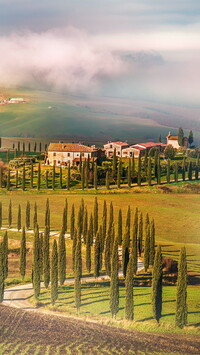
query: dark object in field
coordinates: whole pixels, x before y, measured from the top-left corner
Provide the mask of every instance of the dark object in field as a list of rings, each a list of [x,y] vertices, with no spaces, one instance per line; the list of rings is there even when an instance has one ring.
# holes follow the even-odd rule
[[[173,259],[168,257],[164,257],[162,261],[162,266],[164,270],[167,274],[177,274],[178,270],[178,262],[173,260]]]

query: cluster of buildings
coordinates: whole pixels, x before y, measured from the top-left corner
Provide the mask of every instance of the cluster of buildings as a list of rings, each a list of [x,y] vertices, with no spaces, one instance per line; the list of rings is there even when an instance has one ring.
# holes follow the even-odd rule
[[[14,104],[23,103],[26,101],[24,99],[20,97],[16,97],[15,99],[15,97],[6,99],[4,97],[0,97],[0,105]]]
[[[155,143],[155,142],[138,143],[130,146],[127,142],[118,141],[114,142],[109,142],[103,146],[103,149],[95,147],[94,145],[90,147],[79,143],[50,143],[48,150],[48,154],[46,158],[45,164],[53,166],[53,165],[58,166],[71,164],[72,165],[79,165],[80,161],[83,161],[89,158],[96,160],[98,158],[106,156],[106,157],[111,158],[116,150],[117,157],[122,157],[129,158],[133,156],[138,157],[145,154],[145,152],[149,152],[153,148],[157,148],[162,154],[166,146],[170,144],[177,149],[180,147],[178,143],[178,136],[172,136],[170,132],[168,133],[166,145],[160,142]],[[184,142],[185,146],[187,143],[185,140]]]

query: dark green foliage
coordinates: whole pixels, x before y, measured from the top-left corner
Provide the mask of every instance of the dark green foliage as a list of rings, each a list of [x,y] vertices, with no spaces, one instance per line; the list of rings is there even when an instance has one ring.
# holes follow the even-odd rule
[[[146,273],[149,267],[150,251],[150,226],[148,223],[148,225],[145,232],[146,232],[145,238],[144,253],[144,269]]]
[[[118,215],[118,244],[121,245],[122,245],[122,232],[123,234],[122,225],[122,211],[120,207]]]
[[[191,181],[192,180],[193,170],[192,162],[190,160],[188,168],[188,180]]]
[[[161,133],[158,138],[158,142],[160,142],[161,144],[162,140]]]
[[[98,164],[94,163],[94,189],[97,190],[97,178],[98,180],[97,171],[97,165]]]
[[[154,220],[152,220],[150,226],[150,250],[149,261],[149,265],[153,266],[154,265],[155,249],[155,229]]]
[[[178,164],[176,163],[174,167],[174,178],[175,182],[178,182]]]
[[[199,174],[199,167],[196,163],[195,168],[195,180],[198,180]]]
[[[56,172],[55,165],[53,165],[52,172],[52,190],[55,190],[55,182]]]
[[[120,188],[121,180],[121,160],[119,160],[117,171],[117,188],[119,189]]]
[[[129,157],[128,171],[128,187],[131,188],[131,160]]]
[[[117,159],[116,152],[116,148],[114,149],[113,160],[113,165],[112,170],[113,174],[113,178],[115,178],[117,170]]]
[[[85,164],[82,164],[81,173],[81,186],[82,190],[84,190],[85,184]]]
[[[49,171],[47,170],[46,169],[45,176],[46,189],[48,189],[49,185],[48,187],[48,175]]]
[[[19,204],[18,208],[18,212],[17,227],[18,231],[22,230],[21,229],[21,207]]]
[[[86,267],[89,274],[91,271],[91,245],[89,231],[88,232],[86,238]]]
[[[26,182],[26,176],[25,167],[25,163],[22,170],[22,190],[24,191],[25,190]]]
[[[108,189],[109,191],[110,186],[109,175],[109,171],[107,171],[106,174],[106,189]]]
[[[178,133],[178,144],[181,146],[183,146],[184,133],[182,128],[180,126]]]
[[[16,170],[16,178],[15,187],[18,188],[19,179],[18,170]]]
[[[85,169],[85,186],[87,190],[89,186],[89,180],[88,182],[89,176],[89,157],[86,162]]]
[[[34,170],[33,163],[31,163],[30,179],[30,186],[32,190],[33,188],[33,182]]]
[[[0,230],[2,227],[3,214],[2,211],[2,203],[0,200]]]
[[[112,228],[113,227],[109,228],[107,234],[105,242],[104,260],[106,272],[109,277],[111,274],[111,264],[112,244]]]
[[[167,183],[170,183],[170,167],[171,169],[170,164],[170,159],[168,159],[167,162],[167,176],[166,177]]]
[[[71,239],[73,239],[75,230],[75,208],[73,203],[71,212],[70,225],[70,233]]]
[[[134,316],[134,309],[133,290],[133,285],[134,279],[133,274],[134,276],[133,267],[133,255],[131,255],[128,263],[126,275],[125,285],[126,289],[125,304],[125,318],[129,320],[133,320]]]
[[[78,234],[76,246],[75,255],[75,262],[74,273],[75,279],[74,283],[75,297],[75,307],[77,308],[77,312],[79,312],[80,307],[81,303],[81,283],[82,269],[82,265],[81,246],[81,237],[79,232]]]
[[[99,277],[100,273],[101,263],[101,251],[100,236],[98,231],[97,233],[94,246],[94,278]]]
[[[3,186],[3,169],[4,168],[0,167],[0,188],[4,187]]]
[[[38,299],[40,292],[40,277],[41,273],[40,266],[40,245],[39,232],[38,225],[35,229],[34,235],[33,254],[33,285],[35,298]]]
[[[138,160],[138,167],[137,178],[137,182],[138,186],[141,186],[141,155],[139,155]]]
[[[4,257],[3,254],[3,250],[2,243],[0,243],[0,303],[2,303],[4,298],[4,272],[3,261]]]
[[[92,212],[90,216],[89,228],[88,233],[88,237],[90,241],[90,245],[92,246],[93,244],[94,233],[93,224],[93,217]]]
[[[131,217],[131,213],[130,204],[128,207],[126,219],[126,228],[128,228],[128,232],[130,236],[130,231]]]
[[[190,130],[188,138],[188,142],[190,146],[190,148],[193,142],[193,134],[192,130]]]
[[[68,164],[68,168],[67,179],[67,190],[70,190],[70,164]]]
[[[40,278],[42,281],[43,273],[43,248],[44,240],[42,232],[39,236],[40,250]]]
[[[171,145],[167,145],[164,151],[164,154],[165,158],[169,159],[173,159],[174,158],[176,153],[176,149]]]
[[[151,157],[149,157],[148,160],[147,175],[147,181],[149,186],[151,186],[152,175],[151,166]]]
[[[7,178],[7,184],[6,184],[8,192],[10,189],[10,170],[8,167]]]
[[[23,281],[25,276],[26,270],[26,238],[25,229],[23,226],[21,238],[20,251],[20,274],[22,278]]]
[[[160,185],[161,183],[161,169],[160,158],[160,154],[158,154],[157,161],[157,184]]]
[[[148,160],[148,152],[149,151],[145,150],[145,153],[143,161],[143,167],[145,176],[147,176],[147,172]]]
[[[179,328],[183,328],[187,323],[187,267],[186,254],[186,250],[184,246],[183,248],[181,248],[179,260],[178,269],[177,291],[176,302],[176,314],[175,323]]]
[[[33,224],[33,229],[35,229],[37,225],[37,221],[38,223],[37,218],[37,206],[36,201],[34,205],[34,209]]]
[[[111,272],[110,291],[110,308],[112,316],[112,317],[116,318],[116,315],[119,309],[119,290],[118,271],[118,238],[116,237],[114,237],[114,241],[112,250],[111,263]],[[115,235],[114,231],[113,234],[114,235]]]
[[[43,272],[44,282],[45,288],[48,288],[50,280],[50,253],[49,236],[49,230],[46,226],[45,228],[44,234],[43,247]]]
[[[103,245],[104,243],[106,238],[107,224],[107,207],[106,202],[104,199],[103,211],[102,226],[102,235]]]
[[[60,180],[60,189],[62,189],[63,185],[62,172],[62,167],[60,167],[60,172],[59,176]]]
[[[58,258],[57,243],[55,239],[53,242],[53,243],[51,259],[51,302],[53,306],[58,298]]]
[[[162,247],[158,246],[155,257],[152,275],[152,302],[153,314],[154,320],[155,318],[158,323],[161,317],[162,311],[162,259],[161,248]]]
[[[97,197],[95,197],[94,205],[93,218],[94,216],[93,221],[93,226],[94,236],[96,236],[98,229],[98,204]]]
[[[30,229],[30,203],[31,202],[27,201],[26,208],[26,228],[29,229]]]
[[[87,208],[85,208],[84,218],[83,223],[83,238],[85,245],[86,243],[86,239],[88,232],[88,215]]]
[[[135,171],[135,162],[134,153],[132,154],[131,163],[131,174],[133,178]]]
[[[37,189],[40,190],[41,182],[41,166],[39,162],[38,164],[38,169],[37,184]]]
[[[8,224],[9,228],[11,228],[12,222],[12,204],[11,199],[9,203],[8,214]]]
[[[7,278],[8,274],[8,236],[7,231],[6,231],[3,238],[2,244],[3,260],[3,274],[4,280]]]
[[[137,270],[137,261],[138,255],[137,257],[138,249],[138,245],[137,247],[138,241],[137,242],[138,230],[138,209],[136,208],[134,219],[133,232],[132,247],[133,263],[133,273],[136,274]]]
[[[65,240],[64,231],[62,230],[59,237],[58,244],[58,272],[60,285],[63,285],[66,277],[66,247]]]
[[[48,227],[50,231],[50,209],[49,202],[49,198],[47,198],[46,203],[45,218],[45,227]]]
[[[75,229],[74,232],[72,247],[72,268],[74,272],[75,270],[75,255],[76,251],[77,237],[78,233],[77,235],[77,229]]]
[[[129,261],[129,255],[130,239],[130,231],[128,227],[126,225],[126,230],[124,236],[122,244],[122,269],[124,277],[126,277],[127,266]]]
[[[138,230],[138,251],[140,257],[143,249],[143,217],[141,212],[140,215]]]

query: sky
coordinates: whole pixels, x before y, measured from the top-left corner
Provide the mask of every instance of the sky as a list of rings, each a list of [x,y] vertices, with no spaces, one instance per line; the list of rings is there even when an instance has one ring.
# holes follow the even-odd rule
[[[34,88],[45,88],[73,93],[83,93],[122,97],[180,104],[191,106],[199,106],[200,100],[200,1],[196,0],[130,0],[56,0],[0,0],[0,86],[14,87],[23,86]]]

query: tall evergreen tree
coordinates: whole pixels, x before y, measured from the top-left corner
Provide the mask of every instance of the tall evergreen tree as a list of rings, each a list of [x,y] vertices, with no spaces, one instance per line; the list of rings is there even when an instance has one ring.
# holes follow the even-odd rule
[[[85,244],[86,244],[86,240],[88,232],[88,215],[87,208],[85,208],[84,218],[83,225],[83,239]]]
[[[170,170],[171,168],[170,163],[170,159],[168,159],[167,162],[167,174],[166,179],[167,183],[170,183]]]
[[[188,142],[190,146],[190,148],[193,142],[193,134],[192,130],[190,130],[188,138]]]
[[[161,169],[160,158],[160,154],[158,154],[157,161],[157,184],[160,185],[161,183]]]
[[[111,224],[111,220],[110,220],[107,234],[105,242],[105,251],[104,253],[105,267],[107,275],[111,276],[111,258],[112,254],[113,234],[113,221]]]
[[[4,275],[3,260],[3,252],[2,243],[0,243],[0,303],[2,303],[4,298]]]
[[[22,278],[23,281],[25,276],[26,270],[26,238],[25,229],[23,226],[22,231],[21,239],[20,250],[20,274]]]
[[[57,243],[55,239],[53,242],[51,260],[51,302],[53,306],[58,298],[58,258]]]
[[[60,182],[60,189],[64,188],[63,187],[63,183],[62,172],[62,167],[60,166],[59,178]]]
[[[86,162],[85,169],[85,186],[87,190],[89,186],[89,185],[89,156]]]
[[[19,232],[21,229],[21,207],[19,204],[18,209],[18,213],[17,228]]]
[[[130,231],[128,227],[126,225],[126,230],[124,236],[122,244],[122,269],[124,277],[126,277],[127,266],[129,261],[129,255],[130,239]]]
[[[73,239],[75,230],[75,208],[73,203],[71,211],[70,226],[70,233],[71,239]]]
[[[38,169],[37,184],[37,189],[40,190],[41,184],[41,166],[39,162],[38,164]]]
[[[33,281],[34,295],[36,299],[38,299],[40,292],[40,272],[41,274],[40,265],[40,245],[39,232],[38,225],[35,229],[34,236],[33,255]]]
[[[116,315],[119,309],[119,290],[118,271],[118,236],[114,237],[114,242],[112,251],[111,262],[111,272],[110,291],[110,307],[111,313],[113,318],[116,318]]]
[[[151,164],[151,157],[149,156],[148,160],[147,175],[147,181],[149,186],[151,186],[152,177]]]
[[[134,219],[133,232],[132,247],[133,263],[133,270],[134,276],[137,272],[137,268],[138,248],[138,243],[137,239],[138,233],[138,209],[136,208]]]
[[[129,157],[129,161],[128,159],[129,162],[128,167],[128,187],[131,188],[131,160]]]
[[[130,232],[131,218],[131,211],[130,206],[129,204],[127,211],[126,222],[126,226],[128,229],[129,234],[130,236]]]
[[[150,225],[148,224],[146,231],[145,239],[144,252],[144,269],[146,273],[149,267],[150,250]]]
[[[26,228],[29,229],[30,229],[30,203],[31,202],[27,201],[26,208]]]
[[[60,285],[63,285],[66,277],[66,249],[65,238],[64,231],[62,230],[59,236],[58,247],[58,272]]]
[[[97,233],[94,246],[94,278],[99,277],[100,273],[101,263],[101,248],[99,232],[97,232]]]
[[[24,165],[22,171],[22,190],[24,191],[25,190],[26,182],[26,177],[25,164]]]
[[[44,244],[44,240],[43,233],[40,233],[39,238],[40,248],[39,252],[40,250],[40,277],[41,281],[43,277],[43,268],[44,270],[43,263],[43,254]]]
[[[19,173],[17,169],[16,171],[15,180],[15,184],[16,190],[18,188],[19,180]]]
[[[89,274],[91,271],[91,244],[89,230],[88,230],[86,238],[86,268]]]
[[[7,188],[8,192],[10,189],[10,170],[8,167],[7,176],[7,186],[6,184]]]
[[[160,319],[162,314],[162,259],[161,248],[162,247],[158,246],[155,257],[152,275],[152,300],[153,316],[156,320],[158,323]]]
[[[138,186],[141,186],[141,155],[139,155],[138,160],[138,167],[137,178],[137,182]]]
[[[174,170],[174,181],[177,182],[178,182],[178,165],[179,164],[175,163]]]
[[[102,235],[103,243],[104,243],[106,238],[107,224],[107,207],[106,200],[104,200],[103,209],[102,227]]]
[[[4,187],[3,186],[3,169],[4,168],[0,167],[0,188]]]
[[[12,204],[11,199],[9,203],[8,214],[8,224],[9,228],[11,228],[12,222]]]
[[[155,227],[154,220],[152,220],[150,226],[150,250],[149,261],[149,265],[153,266],[154,265],[155,249]]]
[[[72,268],[75,273],[75,259],[76,247],[78,235],[77,229],[75,229],[74,232],[72,247]]]
[[[94,167],[94,189],[97,190],[98,177],[97,174],[97,165],[95,162]]]
[[[135,171],[135,162],[134,153],[132,153],[131,164],[131,175],[133,178]]]
[[[162,142],[162,137],[160,133],[158,140],[158,142],[162,143],[160,142]]]
[[[118,244],[121,245],[122,245],[122,232],[123,234],[122,225],[122,211],[120,207],[118,215]]]
[[[178,144],[181,146],[183,146],[184,134],[183,130],[180,126],[178,133]]]
[[[70,190],[70,176],[71,178],[70,171],[71,171],[70,168],[70,163],[68,163],[67,177],[67,190]]]
[[[90,244],[92,247],[93,243],[94,234],[93,221],[93,216],[91,212],[89,224],[88,236],[90,241]]]
[[[119,189],[121,185],[121,158],[118,163],[117,174],[117,188]]]
[[[82,269],[82,265],[81,246],[81,238],[78,233],[77,241],[76,245],[75,256],[75,260],[74,281],[75,300],[75,306],[77,310],[78,314],[80,309],[81,303],[81,281]]]
[[[37,206],[36,201],[34,205],[34,209],[33,224],[33,229],[35,229],[37,225],[38,222],[37,217]]]
[[[0,230],[2,227],[3,214],[2,211],[3,213],[2,208],[2,203],[0,200]]]
[[[49,198],[47,198],[46,203],[45,218],[45,227],[48,227],[50,231],[50,211]]]
[[[44,235],[43,248],[43,270],[44,282],[45,288],[48,288],[50,280],[50,253],[49,236],[49,231],[48,227],[45,227]]]
[[[52,170],[52,190],[55,190],[55,186],[56,174],[55,164],[54,163]]]
[[[85,165],[83,162],[81,170],[81,187],[83,191],[85,187]]]
[[[93,215],[93,224],[94,232],[94,236],[96,236],[98,229],[98,201],[96,196],[95,198],[94,204]]]
[[[48,180],[49,172],[47,169],[45,172],[45,177],[46,189],[50,188],[49,187]]]
[[[175,323],[179,328],[183,328],[187,323],[187,267],[186,254],[186,250],[184,246],[183,248],[181,248],[179,260],[178,269],[177,289],[176,304],[176,310]]]
[[[192,163],[190,160],[188,167],[188,180],[191,181],[193,177],[193,168]]]
[[[114,149],[113,158],[113,167],[112,165],[113,178],[115,178],[117,170],[117,159],[116,152],[116,148]]]
[[[8,276],[8,235],[7,230],[4,235],[2,243],[3,259],[3,271],[4,281]]]
[[[125,318],[129,320],[133,320],[134,316],[134,309],[133,290],[133,285],[134,279],[133,274],[134,276],[133,267],[133,255],[131,255],[128,263],[126,275],[125,286],[126,290],[125,303]]]
[[[32,190],[34,186],[33,185],[34,171],[33,163],[31,162],[30,178],[30,186]]]
[[[109,171],[107,171],[106,174],[106,189],[109,190],[110,186],[109,175]]]
[[[195,180],[198,180],[199,176],[199,167],[196,163],[195,168]]]

